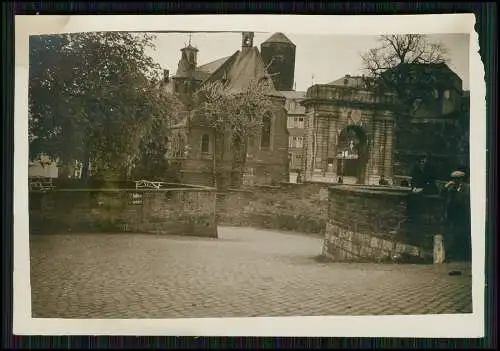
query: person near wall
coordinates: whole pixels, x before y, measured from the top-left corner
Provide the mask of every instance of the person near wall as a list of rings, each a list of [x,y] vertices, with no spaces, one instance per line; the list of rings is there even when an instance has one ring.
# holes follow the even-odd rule
[[[379,185],[385,185],[383,186],[389,185],[389,182],[386,180],[384,175],[381,175],[379,179]]]
[[[436,193],[439,191],[436,185],[435,180],[433,169],[428,160],[429,158],[426,156],[422,156],[419,161],[414,167],[411,173],[411,178],[410,185],[411,189],[415,192]]]
[[[445,233],[444,237],[445,259],[446,262],[459,260],[470,261],[471,257],[471,242],[470,219],[470,196],[469,185],[464,181],[465,173],[461,171],[455,171],[451,173],[451,180],[444,186],[445,198]]]
[[[302,183],[302,179],[301,172],[299,171],[297,172],[296,183]]]

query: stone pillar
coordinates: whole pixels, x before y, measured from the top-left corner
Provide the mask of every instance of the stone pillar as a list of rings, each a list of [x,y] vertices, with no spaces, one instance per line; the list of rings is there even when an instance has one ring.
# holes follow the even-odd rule
[[[370,175],[368,180],[368,184],[378,184],[378,179],[380,176],[380,170],[382,169],[381,164],[381,153],[382,137],[383,133],[381,129],[383,124],[379,121],[373,121],[373,146],[371,156],[371,166]]]
[[[338,134],[337,127],[337,122],[335,118],[330,118],[328,121],[329,130],[328,141],[328,150],[327,159],[333,159],[332,170],[327,169],[328,175],[336,179],[337,175],[336,173],[337,169],[337,162],[336,158],[337,152]]]
[[[435,264],[439,264],[444,263],[445,257],[444,245],[443,236],[441,235],[435,235],[434,237],[433,258],[433,263]]]
[[[384,173],[386,180],[392,183],[392,173],[393,157],[394,123],[393,121],[387,121],[385,127],[385,131],[386,135],[385,140],[385,152]]]
[[[320,162],[316,164],[316,169],[320,169],[324,173],[327,169],[327,161],[329,144],[329,131],[328,120],[323,116],[318,119],[319,124],[318,133],[318,143],[317,148],[318,146],[317,160],[319,157]]]
[[[311,180],[312,178],[314,159],[313,161],[314,155],[314,140],[315,120],[314,113],[310,112],[306,115],[305,127],[306,129],[305,139],[304,142],[305,144],[303,156],[305,158],[303,161],[303,180]]]
[[[327,143],[327,138],[325,137],[329,131],[325,131],[323,120],[323,118],[319,116],[315,116],[315,125],[313,126],[312,149],[312,179],[322,178],[325,170],[325,163],[326,150],[325,143]]]

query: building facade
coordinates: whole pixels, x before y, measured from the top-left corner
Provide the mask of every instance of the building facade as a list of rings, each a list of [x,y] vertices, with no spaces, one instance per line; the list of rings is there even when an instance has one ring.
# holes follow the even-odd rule
[[[394,102],[395,97],[392,93],[379,96],[362,86],[358,86],[361,77],[354,77],[346,76],[341,82],[335,81],[328,84],[317,84],[309,88],[303,102],[306,116],[306,133],[304,151],[303,175],[305,181],[339,182],[357,184],[377,184],[382,174],[387,179],[391,179],[392,173],[395,116],[391,108]]]
[[[287,112],[287,127],[289,134],[289,167],[291,175],[292,176],[296,177],[299,172],[303,170],[303,157],[304,143],[306,131],[306,119],[305,108],[302,104],[306,94],[305,92],[295,91],[285,91],[281,93],[286,97],[285,107]]]
[[[302,103],[306,110],[306,135],[304,143],[304,156],[303,168],[304,180],[361,184],[378,184],[382,176],[390,184],[401,185],[409,183],[412,170],[416,163],[425,155],[431,163],[436,178],[445,180],[453,169],[468,167],[468,117],[469,106],[467,94],[463,92],[461,79],[445,64],[425,66],[425,74],[434,74],[439,77],[431,97],[416,99],[403,129],[401,122],[401,110],[396,107],[398,102],[396,95],[389,93],[380,94],[367,87],[365,77],[353,77],[348,75],[327,84],[318,84],[309,88]]]
[[[434,77],[434,88],[431,95],[415,101],[412,106],[410,121],[406,126],[398,128],[398,133],[394,150],[394,168],[395,182],[408,179],[414,166],[422,155],[426,155],[431,164],[435,177],[439,179],[448,179],[450,173],[456,169],[462,169],[468,173],[468,153],[469,105],[467,93],[463,91],[462,82],[458,75],[445,64],[431,64],[429,65],[417,65],[413,69],[420,74]]]

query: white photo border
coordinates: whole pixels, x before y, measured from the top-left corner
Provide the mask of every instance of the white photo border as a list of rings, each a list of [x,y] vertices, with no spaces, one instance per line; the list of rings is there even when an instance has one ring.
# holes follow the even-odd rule
[[[15,31],[14,180],[14,248],[13,334],[18,335],[126,335],[163,336],[294,336],[325,337],[385,337],[478,338],[484,336],[485,234],[486,201],[486,90],[483,65],[479,53],[478,36],[474,29],[475,18],[473,14],[440,14],[436,15],[378,15],[326,16],[294,15],[179,15],[159,16],[155,15],[15,16]],[[28,206],[28,43],[30,35],[96,31],[229,31],[282,32],[298,34],[333,35],[375,35],[400,33],[443,34],[461,33],[470,35],[469,59],[470,79],[470,113],[474,122],[470,127],[470,156],[471,216],[473,239],[472,276],[473,288],[473,313],[450,315],[291,317],[168,319],[41,319],[31,318],[31,305]]]

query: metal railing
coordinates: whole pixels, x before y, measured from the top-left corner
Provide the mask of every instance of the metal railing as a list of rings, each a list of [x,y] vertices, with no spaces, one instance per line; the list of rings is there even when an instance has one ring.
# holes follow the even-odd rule
[[[29,179],[29,189],[32,190],[42,190],[42,191],[46,190],[50,190],[55,188],[54,184],[53,186],[52,178],[36,177],[34,177]]]
[[[166,184],[166,183],[158,181],[152,181],[142,180],[138,180],[140,181],[135,181],[136,189],[152,189],[159,190],[162,186],[162,185]]]

